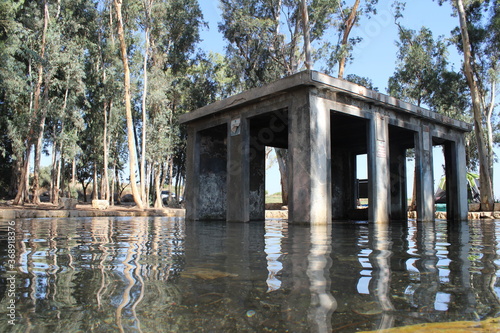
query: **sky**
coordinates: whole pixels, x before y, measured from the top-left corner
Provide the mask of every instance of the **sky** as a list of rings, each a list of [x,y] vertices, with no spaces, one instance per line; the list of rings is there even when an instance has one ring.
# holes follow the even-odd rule
[[[353,36],[360,36],[364,39],[354,50],[354,61],[346,66],[346,74],[354,74],[371,79],[374,85],[381,93],[386,93],[388,78],[394,74],[397,50],[396,41],[398,37],[397,27],[394,23],[392,6],[393,0],[379,0],[377,7],[377,14],[368,19],[364,18],[360,21],[360,25],[354,28],[351,34]],[[408,0],[400,23],[407,28],[418,30],[423,26],[430,28],[435,38],[440,35],[448,37],[450,33],[458,24],[458,18],[451,16],[452,10],[450,4],[446,3],[442,6],[438,5],[437,1],[429,0]],[[217,0],[199,0],[205,20],[208,24],[208,29],[204,29],[201,36],[203,40],[199,46],[207,53],[210,51],[224,53],[224,48],[226,44],[218,30],[218,25],[221,20],[221,13]],[[279,175],[277,163],[266,173],[266,190],[270,193],[280,192]],[[443,174],[442,169],[443,160],[440,148],[434,150],[434,177],[436,186]],[[455,70],[459,68],[463,58],[452,45],[449,49],[449,60]],[[500,198],[500,168],[498,162],[494,166],[494,189],[496,198]],[[413,165],[411,161],[407,166],[408,170],[408,192],[410,195],[413,178]],[[366,169],[361,166],[358,172],[358,178],[366,178]],[[365,159],[361,158],[359,165],[366,165]],[[314,70],[320,70],[320,64],[316,64]],[[495,148],[496,153],[500,155],[500,148]],[[335,42],[337,36],[331,36]]]

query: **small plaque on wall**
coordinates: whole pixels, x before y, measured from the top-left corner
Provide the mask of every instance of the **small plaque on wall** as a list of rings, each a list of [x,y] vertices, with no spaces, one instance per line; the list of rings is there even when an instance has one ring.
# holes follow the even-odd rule
[[[240,135],[240,118],[231,120],[231,136],[235,136]]]
[[[377,140],[376,155],[377,157],[382,158],[386,158],[387,156],[386,145],[385,141],[381,140]]]

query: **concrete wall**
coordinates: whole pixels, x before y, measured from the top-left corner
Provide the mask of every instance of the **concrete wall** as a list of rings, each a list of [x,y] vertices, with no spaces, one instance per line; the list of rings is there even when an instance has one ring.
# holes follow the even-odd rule
[[[199,178],[198,182],[197,214],[199,219],[206,220],[226,220],[227,186],[227,147],[226,140],[227,130],[222,126],[199,132]]]

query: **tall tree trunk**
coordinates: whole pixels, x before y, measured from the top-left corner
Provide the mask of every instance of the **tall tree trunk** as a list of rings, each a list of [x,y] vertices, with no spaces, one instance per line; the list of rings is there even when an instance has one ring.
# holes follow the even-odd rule
[[[60,184],[61,176],[62,160],[63,144],[62,139],[57,143],[54,137],[53,147],[54,146],[53,156],[53,160],[51,173],[52,177],[51,184],[51,202],[56,205],[58,205],[60,196],[60,191],[61,189]],[[69,95],[68,81],[65,92],[64,100],[62,108],[63,113],[66,111],[68,95]],[[62,136],[64,132],[64,128],[65,124],[64,117],[62,117],[61,124],[61,131],[60,135]],[[56,133],[56,127],[54,124],[53,132],[55,137]],[[58,153],[60,158],[56,158]]]
[[[46,107],[44,109],[38,123],[38,131],[35,144],[35,157],[33,173],[33,203],[40,204],[40,199],[38,194],[39,190],[39,174],[41,154],[46,114]],[[41,88],[43,81],[43,73],[44,67],[42,61],[40,61],[38,67],[38,78],[34,95],[34,120],[37,121],[37,115],[40,109],[40,100]],[[40,58],[44,60],[45,54],[46,40],[49,18],[48,4],[46,0],[44,2],[44,23],[42,35]],[[47,97],[48,90],[46,86],[45,94]]]
[[[115,182],[116,188],[115,186],[117,197],[117,204],[121,204],[121,193],[120,189],[121,185],[119,175],[119,171],[117,167],[116,168],[117,164],[116,158],[114,164],[115,178]]]
[[[114,202],[115,202],[114,198],[115,192],[115,186],[116,180],[114,176],[114,174],[112,177],[110,189],[110,206],[114,206]],[[116,166],[117,165],[113,165],[113,171],[115,170]]]
[[[98,199],[98,182],[96,162],[94,162],[93,175],[93,183],[92,196],[92,200],[94,200]]]
[[[287,167],[288,157],[288,149],[276,148],[275,149],[280,172],[280,177],[282,192],[282,204],[284,205],[288,205],[288,185],[287,181],[288,177],[288,171]]]
[[[143,84],[142,107],[142,131],[141,150],[141,154],[140,173],[141,185],[140,189],[142,198],[146,198],[146,203],[149,196],[145,193],[147,193],[146,186],[146,174],[145,170],[146,166],[146,147],[147,125],[146,102],[148,86],[148,73],[147,66],[149,54],[150,41],[149,26],[149,15],[153,1],[154,0],[146,0],[144,3],[146,19],[146,25],[144,33],[145,41],[145,48],[143,64]]]
[[[173,160],[173,156],[171,156],[169,160],[169,175],[168,186],[170,194],[169,195],[169,203],[172,202],[173,202],[173,188],[172,190],[173,182],[173,164],[174,166]]]
[[[486,119],[487,141],[487,147],[488,163],[490,171],[490,176],[492,180],[494,179],[493,168],[494,159],[493,144],[494,144],[493,137],[492,118],[493,112],[495,108],[496,84],[495,79],[492,79],[491,86],[491,90],[490,88],[491,93],[489,106],[487,107],[486,114]],[[494,192],[493,195],[494,198]]]
[[[179,203],[180,203],[181,199],[180,197],[181,197],[180,187],[182,175],[179,169],[181,168],[179,167],[176,174],[175,191],[175,193]]]
[[[341,44],[341,48],[345,48],[348,42],[350,33],[356,21],[357,13],[358,7],[359,9],[360,0],[356,0],[355,4],[354,4],[348,17],[344,23],[344,27],[345,27]],[[342,79],[344,75],[346,60],[346,56],[347,55],[343,54],[339,62],[339,66],[338,77]]]
[[[163,206],[161,195],[161,166],[159,165],[158,164],[154,171],[154,178],[155,196],[155,200],[154,207],[157,208],[162,208]]]
[[[57,203],[55,203],[56,173],[55,173],[57,162],[57,146],[55,138],[52,147],[52,152],[51,173],[51,178],[49,196],[50,202],[57,205]],[[55,134],[56,129],[55,123],[53,127],[53,131]]]
[[[20,185],[19,181],[23,164],[21,160],[16,159],[13,163],[13,169],[12,167],[10,182],[8,192],[8,196],[11,197],[15,197],[18,192]]]
[[[62,139],[59,144],[59,157],[57,165],[56,176],[56,180],[55,187],[56,189],[55,194],[55,198],[56,204],[58,204],[60,197],[60,193],[63,193],[63,197],[67,197],[64,194],[64,182],[62,178],[63,168],[64,163],[63,154],[63,146]]]
[[[36,118],[36,114],[37,113],[33,112],[33,116],[30,117],[28,124],[28,128],[31,128],[27,138],[25,140],[26,145],[26,149],[24,159],[16,160],[19,166],[19,173],[16,173],[17,181],[16,180],[17,185],[15,198],[13,204],[17,205],[21,203],[24,204],[24,202],[29,200],[29,161],[31,153],[32,143],[32,129],[34,118]],[[30,115],[34,109],[34,94],[32,91],[30,94],[29,109]],[[32,76],[32,64],[31,59],[28,63],[28,77],[31,78]]]
[[[134,137],[131,105],[130,82],[130,71],[128,63],[127,46],[126,47],[122,16],[122,0],[114,0],[115,9],[117,14],[118,35],[120,42],[120,47],[123,65],[124,65],[124,94],[126,114],[127,130],[129,154],[129,163],[131,187],[135,203],[139,209],[143,209],[142,199],[136,185],[135,170],[137,166],[137,159],[134,144]]]
[[[43,136],[44,126],[40,128],[40,132],[38,137],[36,141],[34,153],[35,153],[34,159],[33,174],[32,202],[37,205],[41,204],[39,195],[40,187],[39,183],[40,183],[39,177],[40,169],[41,155],[43,140]]]
[[[417,204],[416,200],[417,194],[417,186],[416,188],[417,180],[417,170],[415,167],[414,172],[413,186],[412,193],[412,197],[409,210],[412,211],[416,211],[417,209]]]
[[[21,173],[19,185],[17,193],[15,198],[13,202],[14,205],[24,204],[28,200],[29,196],[28,192],[29,186],[29,163],[31,152],[31,147],[32,146],[28,145],[25,156],[24,162],[21,169]]]
[[[70,189],[70,193],[71,193],[70,197],[74,198],[73,195],[75,191],[76,179],[76,156],[74,156],[72,160],[72,173]],[[78,194],[76,197],[77,200],[78,196]]]
[[[87,192],[88,182],[86,186],[84,181],[82,181],[81,184],[82,184],[82,188],[84,200],[84,202],[87,202]]]
[[[455,0],[456,7],[459,15],[461,33],[464,57],[464,70],[471,93],[474,118],[474,127],[479,158],[480,170],[480,186],[481,210],[490,211],[493,209],[493,192],[491,170],[489,162],[486,138],[486,134],[483,127],[483,123],[482,96],[476,80],[474,70],[472,64],[474,60],[471,51],[471,46],[467,26],[466,14],[462,0]]]
[[[58,190],[56,194],[58,202],[60,198],[60,193],[62,193],[63,197],[70,197],[67,193],[65,186],[64,177],[61,176],[64,172],[64,156],[62,152],[62,143],[61,145],[61,154],[58,165],[57,176],[57,188],[61,190],[60,191]]]
[[[164,184],[165,185],[167,177],[168,166],[168,162],[161,162],[159,166],[160,169],[161,167],[160,174],[161,172],[160,185],[160,189],[163,189]]]
[[[312,69],[311,50],[310,33],[309,18],[307,5],[306,0],[302,0],[301,6],[303,27],[304,38],[304,42],[305,62],[306,68],[308,70]]]
[[[110,110],[110,105],[107,99],[104,103],[104,117],[103,140],[103,168],[101,190],[101,200],[109,200],[109,190],[108,169],[108,154],[109,156],[108,149],[107,131],[108,127],[108,107]]]
[[[146,207],[149,207],[150,205],[150,197],[151,184],[153,184],[152,179],[152,174],[153,168],[152,163],[147,163],[146,166],[146,178],[147,180],[145,190],[145,195]]]

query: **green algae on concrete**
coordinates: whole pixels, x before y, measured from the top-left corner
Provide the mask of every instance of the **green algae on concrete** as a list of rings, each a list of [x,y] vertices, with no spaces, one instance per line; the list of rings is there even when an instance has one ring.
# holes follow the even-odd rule
[[[491,318],[481,321],[463,321],[449,322],[429,323],[392,328],[373,331],[365,331],[364,333],[372,332],[383,333],[440,333],[444,332],[457,333],[489,333],[500,332],[500,318]]]

